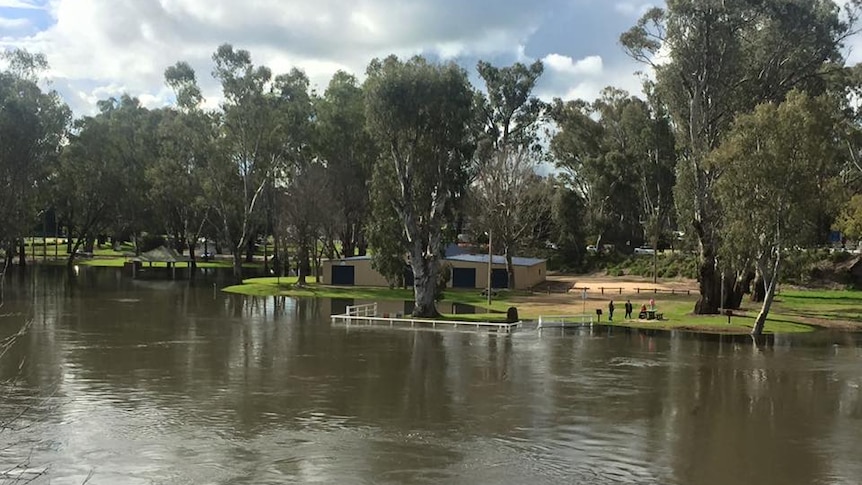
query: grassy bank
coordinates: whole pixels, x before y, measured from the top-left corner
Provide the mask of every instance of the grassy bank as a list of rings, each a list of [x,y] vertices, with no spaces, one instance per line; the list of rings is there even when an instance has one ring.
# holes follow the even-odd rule
[[[607,322],[607,305],[610,295],[606,297],[591,295],[586,305],[573,293],[552,295],[524,292],[503,292],[494,298],[490,307],[479,290],[450,290],[444,293],[443,302],[470,305],[488,312],[484,314],[450,316],[454,318],[476,321],[498,321],[502,313],[512,306],[517,307],[522,319],[536,319],[541,316],[582,314],[585,306],[587,312],[594,315],[597,308],[604,309],[601,323],[634,328],[680,330],[710,333],[745,334],[750,332],[760,308],[759,304],[747,303],[744,309],[734,311],[729,323],[727,317],[722,315],[699,316],[691,313],[697,296],[661,294],[656,297],[659,312],[665,317],[663,321],[624,320],[623,304],[630,297],[637,313],[640,306],[651,295],[631,294],[614,295],[616,306],[614,322]],[[822,291],[788,290],[778,296],[766,324],[766,333],[794,333],[811,332],[818,328],[862,330],[862,291]],[[298,287],[295,278],[282,278],[280,282],[275,278],[251,278],[240,285],[224,288],[228,292],[259,296],[280,295],[298,297],[349,299],[379,301],[396,300],[403,301],[413,299],[412,290],[362,287],[336,287],[314,284]]]
[[[389,301],[408,301],[414,298],[413,289],[370,287],[340,287],[316,284],[315,278],[309,278],[306,286],[297,286],[297,277],[276,278],[272,277],[245,279],[241,285],[229,286],[222,290],[226,292],[256,296],[271,296],[276,295],[298,297]],[[490,306],[479,290],[461,290],[449,289],[444,292],[441,302],[469,305],[488,311],[496,319],[502,313],[515,304],[513,298],[526,296],[526,292],[502,292],[493,298]],[[468,319],[472,321],[489,321],[482,314],[470,315],[459,314],[457,319]]]

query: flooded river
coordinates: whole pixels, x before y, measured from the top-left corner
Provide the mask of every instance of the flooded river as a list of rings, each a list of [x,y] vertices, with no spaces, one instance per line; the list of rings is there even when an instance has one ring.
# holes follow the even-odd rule
[[[563,484],[857,484],[862,480],[862,334],[826,333],[779,338],[759,347],[746,338],[706,337],[596,327],[567,332],[524,330],[508,335],[333,327],[328,312],[344,302],[230,296],[214,290],[211,276],[195,281],[134,281],[111,269],[88,269],[71,282],[59,273],[46,271],[7,281],[6,302],[0,310],[2,336],[10,335],[28,318],[33,325],[0,360],[4,381],[0,417],[0,467],[13,473],[47,471],[35,483],[80,484],[92,473],[89,484]]]

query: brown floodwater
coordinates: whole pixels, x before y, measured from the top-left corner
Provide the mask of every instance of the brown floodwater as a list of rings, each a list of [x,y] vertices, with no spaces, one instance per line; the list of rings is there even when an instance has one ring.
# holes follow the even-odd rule
[[[343,308],[344,302],[232,296],[214,290],[220,274],[202,275],[194,281],[133,281],[114,269],[86,269],[71,281],[58,271],[42,271],[6,281],[6,304],[0,308],[0,330],[5,337],[30,318],[33,326],[0,360],[3,381],[0,420],[0,471],[47,473],[34,483],[81,484],[91,472],[90,484],[268,484],[273,483],[394,484],[856,484],[862,480],[862,334],[824,333],[776,338],[757,345],[749,339],[588,327],[565,332],[522,329],[510,335],[338,327],[330,324],[330,308]]]

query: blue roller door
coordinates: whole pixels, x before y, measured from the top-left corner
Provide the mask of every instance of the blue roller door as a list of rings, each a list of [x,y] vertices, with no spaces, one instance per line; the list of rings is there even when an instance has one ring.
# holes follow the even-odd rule
[[[503,289],[508,288],[508,272],[504,269],[493,269],[491,275],[491,280],[492,288],[499,289]]]
[[[476,270],[473,268],[452,268],[452,284],[453,288],[476,288]]]
[[[331,284],[341,286],[355,285],[355,270],[354,266],[332,266],[331,277]]]

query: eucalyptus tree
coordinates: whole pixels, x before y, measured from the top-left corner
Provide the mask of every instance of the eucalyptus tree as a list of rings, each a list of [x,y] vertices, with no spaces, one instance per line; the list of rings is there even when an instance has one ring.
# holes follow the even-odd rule
[[[150,203],[154,206],[161,222],[179,244],[178,250],[188,247],[192,262],[196,260],[196,245],[207,224],[210,205],[207,200],[204,185],[212,161],[217,137],[216,118],[213,114],[205,112],[201,106],[203,100],[194,70],[186,63],[180,62],[165,70],[165,81],[175,92],[177,108],[165,108],[158,131],[159,152],[157,161],[147,171]]]
[[[286,205],[281,208],[284,223],[280,227],[297,248],[298,277],[303,285],[310,272],[310,258],[316,257],[318,237],[325,216],[329,216],[331,211],[323,211],[331,202],[326,200],[326,181],[323,176],[323,168],[318,159],[315,143],[316,137],[314,121],[315,112],[312,95],[309,90],[309,79],[302,70],[292,69],[289,73],[276,77],[273,88],[280,128],[278,145],[283,157],[282,163],[277,166],[271,190],[286,192]]]
[[[149,188],[146,174],[156,163],[159,157],[160,144],[158,138],[158,133],[163,111],[159,110],[152,111],[143,107],[137,98],[125,94],[118,98],[109,98],[98,102],[100,127],[106,137],[106,156],[114,157],[119,170],[116,174],[124,195],[109,200],[115,206],[112,211],[114,216],[105,230],[111,231],[116,240],[130,236],[135,244],[136,252],[140,252],[141,246],[139,236],[145,230],[160,230],[154,219],[154,208],[148,196]]]
[[[791,89],[799,89],[816,95],[828,88],[830,71],[837,71],[844,62],[841,49],[848,36],[852,35],[862,0],[844,1],[844,10],[831,0],[668,0],[666,8],[651,8],[620,40],[632,57],[648,64],[654,69],[657,92],[664,103],[675,128],[680,152],[676,192],[676,206],[698,239],[700,260],[698,276],[701,296],[695,307],[696,313],[716,313],[720,304],[720,288],[716,258],[721,239],[722,212],[715,196],[715,185],[721,175],[704,162],[710,152],[720,145],[736,115],[750,111],[760,102],[780,102]]]
[[[589,230],[596,236],[596,246],[600,247],[607,234],[614,243],[649,240],[655,244],[665,230],[673,208],[672,192],[676,159],[673,138],[667,121],[660,111],[649,103],[616,88],[605,88],[600,99],[589,104],[579,100],[567,102],[556,100],[551,111],[551,118],[556,122],[557,130],[550,144],[557,167],[563,171],[565,178],[584,201]]]
[[[364,94],[355,77],[340,70],[332,78],[322,97],[317,99],[315,124],[317,132],[316,153],[326,165],[327,182],[335,207],[332,216],[326,244],[332,258],[339,255],[334,240],[341,241],[340,254],[345,257],[365,254],[368,245],[364,229],[369,210],[369,189],[373,165],[378,155],[378,150],[366,126]]]
[[[46,197],[46,185],[55,167],[71,118],[70,111],[55,91],[44,92],[38,85],[38,75],[48,67],[44,55],[34,55],[22,50],[11,50],[0,55],[8,67],[0,73],[0,250],[4,251],[6,256],[0,268],[0,276],[11,259],[17,246],[34,224],[38,212],[49,208],[49,201]]]
[[[72,267],[79,250],[86,245],[91,245],[97,234],[104,232],[120,217],[118,200],[125,195],[124,183],[126,178],[122,161],[116,154],[116,140],[112,135],[109,121],[104,115],[85,116],[76,121],[67,146],[64,150],[52,178],[53,198],[59,216],[66,224],[70,245],[67,266]]]
[[[212,205],[215,220],[223,241],[229,245],[233,258],[234,277],[242,278],[242,253],[253,238],[261,222],[260,211],[266,187],[273,182],[275,176],[283,174],[288,154],[283,143],[287,129],[280,108],[283,98],[273,93],[272,73],[266,66],[254,66],[249,51],[235,49],[228,43],[218,48],[213,57],[215,67],[213,74],[221,82],[224,99],[220,119],[221,132],[218,139],[217,149],[209,165],[208,178],[204,185],[208,200]]]
[[[478,95],[478,113],[482,128],[477,151],[478,167],[471,189],[473,224],[490,231],[489,243],[501,248],[505,257],[509,288],[515,288],[515,275],[512,260],[514,252],[523,246],[541,213],[547,207],[537,203],[540,199],[530,196],[535,193],[539,179],[535,173],[542,155],[538,134],[543,105],[532,93],[544,68],[540,60],[528,66],[518,63],[501,68],[480,60],[477,67],[479,74],[484,81],[487,95]]]
[[[454,227],[457,198],[466,191],[474,149],[471,136],[474,94],[464,71],[453,63],[433,64],[418,56],[404,62],[392,56],[383,60],[373,60],[368,68],[368,77],[365,84],[367,123],[383,154],[375,165],[374,182],[383,188],[371,203],[384,215],[391,209],[396,215],[407,246],[400,248],[400,255],[407,254],[414,276],[415,316],[436,316],[435,300],[441,259],[447,236]],[[398,256],[398,248],[390,248],[389,257]]]
[[[281,227],[286,228],[284,239],[291,242],[296,247],[296,256],[298,284],[305,285],[311,272],[311,259],[317,259],[318,243],[325,222],[333,211],[334,199],[328,196],[326,169],[322,163],[313,160],[297,168],[293,174],[281,200],[282,204],[278,206],[278,212],[283,220]]]
[[[840,113],[833,100],[825,96],[813,98],[798,92],[791,92],[782,104],[768,103],[759,105],[753,113],[739,116],[720,147],[706,161],[711,170],[720,170],[723,174],[716,184],[716,196],[726,214],[721,229],[725,235],[722,251],[732,258],[749,258],[764,281],[766,292],[762,307],[752,330],[752,334],[761,335],[780,277],[782,258],[785,248],[806,244],[812,239],[816,229],[817,205],[809,202],[821,195],[821,188],[818,182],[824,174],[837,176],[845,151],[835,141],[839,139]]]

